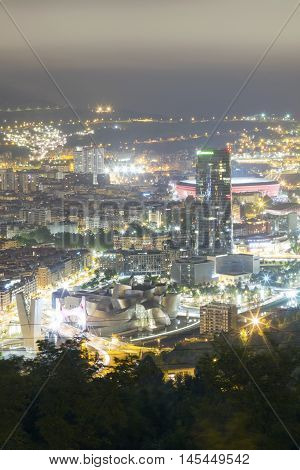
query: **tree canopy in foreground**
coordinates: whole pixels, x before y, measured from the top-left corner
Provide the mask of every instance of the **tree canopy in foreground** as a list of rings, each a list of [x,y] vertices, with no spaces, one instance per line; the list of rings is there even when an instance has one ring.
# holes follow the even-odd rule
[[[300,349],[276,350],[260,353],[231,348],[226,342],[219,341],[216,345],[214,355],[202,358],[197,366],[195,377],[179,377],[174,381],[166,381],[151,355],[139,360],[132,358],[120,362],[112,371],[100,376],[95,366],[83,352],[78,341],[69,342],[58,348],[45,341],[40,343],[40,351],[34,360],[15,358],[0,361],[0,400],[1,414],[0,443],[8,449],[295,449],[300,440],[299,418],[300,414]],[[25,419],[19,420],[26,409]]]

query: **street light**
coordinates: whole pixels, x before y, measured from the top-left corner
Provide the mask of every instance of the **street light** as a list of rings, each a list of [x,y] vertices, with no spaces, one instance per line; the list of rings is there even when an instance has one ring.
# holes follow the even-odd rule
[[[260,321],[258,317],[253,317],[252,319],[251,317],[251,322],[253,326],[258,326],[260,323]]]

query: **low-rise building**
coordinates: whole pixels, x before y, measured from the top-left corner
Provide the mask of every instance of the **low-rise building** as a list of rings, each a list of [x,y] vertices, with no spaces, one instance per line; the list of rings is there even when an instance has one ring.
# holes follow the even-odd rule
[[[165,274],[170,272],[172,262],[179,258],[190,255],[188,250],[175,248],[174,249],[160,250],[147,250],[143,251],[137,250],[111,250],[104,253],[100,256],[100,269],[104,271],[107,269],[112,269],[118,272],[126,275],[137,274]]]
[[[19,247],[20,244],[19,243],[17,240],[7,239],[3,240],[0,240],[0,250],[5,250],[13,248],[15,248]]]
[[[170,234],[166,233],[155,233],[151,234],[145,233],[144,234],[118,235],[114,236],[113,242],[115,249],[128,250],[134,249],[137,250],[163,250],[165,244],[171,240]]]
[[[195,286],[203,283],[212,281],[216,277],[215,260],[210,260],[205,257],[192,257],[190,258],[185,258],[176,260],[172,265],[171,272],[171,279],[175,282],[182,285],[191,286]]]
[[[237,241],[236,239],[235,245],[239,252],[246,253],[250,253],[254,254],[258,256],[275,255],[285,253],[289,251],[291,247],[290,238],[285,234],[280,234],[276,235],[255,235],[247,237],[240,237]]]
[[[252,274],[257,274],[260,269],[260,260],[258,256],[247,254],[237,253],[239,254],[230,254],[226,255],[195,257],[178,259],[172,263],[171,274],[171,279],[178,284],[189,286],[195,286],[216,280],[222,276],[224,279],[224,276],[230,277],[234,279],[243,278]]]
[[[20,218],[22,221],[34,226],[45,226],[50,223],[51,223],[51,210],[47,209],[39,208],[37,209],[21,209],[19,213]]]
[[[225,275],[236,274],[234,275],[243,274],[255,274],[259,273],[260,269],[260,257],[249,254],[237,253],[235,254],[221,255],[214,257],[216,264],[216,273]],[[213,257],[210,258],[213,259]]]

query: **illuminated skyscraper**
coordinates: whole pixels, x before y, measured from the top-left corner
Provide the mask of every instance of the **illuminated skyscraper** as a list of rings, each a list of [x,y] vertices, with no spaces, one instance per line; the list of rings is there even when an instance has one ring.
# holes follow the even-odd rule
[[[201,209],[198,216],[198,221],[197,240],[198,254],[223,254],[232,252],[232,221],[231,198],[231,167],[230,154],[227,149],[220,150],[206,149],[202,151],[197,151],[196,174],[196,196],[201,204]]]
[[[93,174],[93,180],[94,184],[97,184],[97,175],[104,173],[104,148],[94,147],[77,147],[74,153],[75,169],[75,173]]]

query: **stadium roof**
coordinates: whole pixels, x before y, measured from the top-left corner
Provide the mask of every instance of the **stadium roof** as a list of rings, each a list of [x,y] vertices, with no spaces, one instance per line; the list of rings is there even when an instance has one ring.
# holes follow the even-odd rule
[[[232,185],[236,185],[259,184],[280,184],[277,182],[269,179],[258,177],[234,177],[231,179]],[[187,179],[189,180],[184,180],[180,181],[180,184],[184,184],[193,185],[197,184],[195,179]]]

